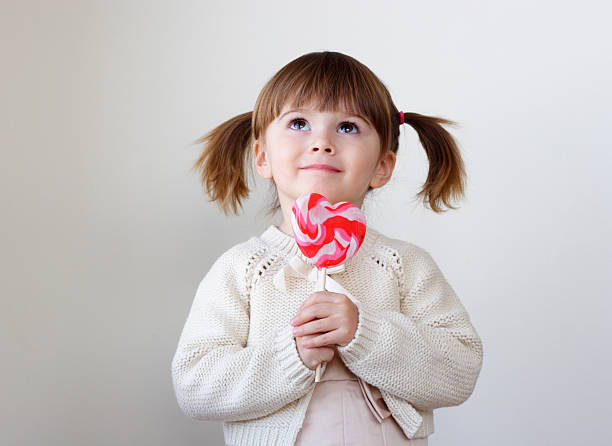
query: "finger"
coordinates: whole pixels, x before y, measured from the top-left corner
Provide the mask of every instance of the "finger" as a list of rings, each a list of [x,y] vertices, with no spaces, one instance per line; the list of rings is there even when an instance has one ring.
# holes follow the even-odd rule
[[[332,318],[324,318],[322,319],[316,319],[312,321],[302,324],[293,328],[293,336],[301,336],[310,335],[322,332],[326,332],[337,328]]]
[[[318,349],[317,356],[311,361],[311,365],[313,368],[313,370],[319,365],[323,362],[330,362],[333,358],[335,354],[333,350],[329,348],[325,348],[323,347]]]
[[[315,292],[307,297],[301,304],[296,313],[296,316],[302,310],[307,307],[315,303],[321,298],[321,293],[323,292]]]
[[[316,318],[325,318],[334,313],[334,305],[326,303],[320,304],[315,304],[308,307],[302,310],[293,318],[291,322],[293,326],[298,326],[305,323],[310,321]]]
[[[330,348],[322,348],[324,351],[324,358],[325,362],[330,362],[333,358],[335,356],[336,352],[334,349]]]
[[[310,305],[323,295],[323,291],[318,291],[309,295],[302,303],[298,309],[298,312],[303,308],[309,305]]]
[[[333,346],[337,343],[335,341],[337,336],[336,331],[338,330],[333,330],[326,333],[303,340],[302,345],[307,348],[316,348],[325,346],[325,347],[329,346]]]
[[[307,336],[296,337],[296,342],[299,342],[300,346],[305,349],[306,349],[310,348],[306,346],[305,343],[310,340],[314,338],[317,335],[305,335]]]
[[[317,364],[315,365],[317,365],[322,362],[330,362],[333,358],[335,354],[334,350],[332,348],[320,347],[318,352],[319,356],[318,360],[316,360]]]
[[[344,295],[327,291],[317,291],[309,296],[301,305],[298,309],[295,316],[290,320],[290,324],[296,326],[296,317],[306,308],[315,304],[327,302],[332,303],[338,303],[347,298]]]
[[[296,336],[296,340],[298,340],[304,347],[303,343],[315,337],[317,335],[307,335],[303,336]]]
[[[298,310],[298,313],[302,309],[315,303],[332,302],[337,301],[339,296],[344,296],[344,295],[332,292],[325,290],[319,291],[313,293],[304,300]]]

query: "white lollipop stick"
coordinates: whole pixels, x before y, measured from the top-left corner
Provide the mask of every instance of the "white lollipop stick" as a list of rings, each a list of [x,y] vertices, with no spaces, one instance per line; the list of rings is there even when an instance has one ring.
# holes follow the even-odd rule
[[[325,291],[325,285],[326,273],[327,267],[322,267],[321,269],[317,269],[317,287],[316,291]],[[322,362],[317,365],[315,373],[315,382],[320,382],[321,377],[322,375],[321,371],[323,362]]]

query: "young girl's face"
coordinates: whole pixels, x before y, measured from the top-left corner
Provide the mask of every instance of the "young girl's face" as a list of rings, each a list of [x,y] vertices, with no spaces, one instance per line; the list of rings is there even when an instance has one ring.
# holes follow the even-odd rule
[[[253,148],[256,170],[264,178],[272,178],[277,188],[280,203],[287,220],[294,201],[302,194],[314,192],[324,195],[332,204],[342,201],[348,201],[360,207],[369,186],[380,187],[389,180],[395,163],[395,155],[389,150],[380,158],[381,141],[377,132],[364,118],[355,116],[343,109],[323,112],[307,106],[297,110],[285,106],[278,117],[270,123],[265,132],[262,140],[256,141]]]

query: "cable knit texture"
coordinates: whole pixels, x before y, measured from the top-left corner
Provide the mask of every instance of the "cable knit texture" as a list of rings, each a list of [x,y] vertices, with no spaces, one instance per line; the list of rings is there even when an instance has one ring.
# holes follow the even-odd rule
[[[229,445],[294,445],[315,386],[314,371],[307,368],[300,359],[289,322],[305,299],[315,291],[316,283],[291,275],[281,291],[273,283],[273,278],[293,255],[308,261],[300,252],[293,238],[271,225],[264,233],[232,247],[216,260],[199,284],[171,364],[172,379],[178,403],[183,412],[194,419],[223,421],[224,442]],[[362,247],[345,265],[345,269],[331,276],[358,301],[359,317],[357,330],[351,343],[337,349],[341,359],[353,373],[379,389],[391,413],[408,438],[424,438],[434,432],[433,409],[461,404],[472,394],[482,366],[483,351],[481,340],[471,323],[468,313],[428,252],[412,243],[386,237],[369,226]]]

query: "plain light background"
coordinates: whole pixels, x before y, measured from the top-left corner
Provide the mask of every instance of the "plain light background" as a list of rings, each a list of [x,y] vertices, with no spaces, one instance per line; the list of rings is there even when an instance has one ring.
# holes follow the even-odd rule
[[[386,234],[420,245],[432,254],[468,311],[484,345],[484,365],[474,393],[463,405],[436,410],[430,445],[609,445],[611,272],[610,145],[612,54],[610,2],[506,1],[260,2],[144,1],[3,1],[0,16],[1,210],[1,355],[0,442],[4,445],[222,445],[221,423],[197,422],[180,412],[172,389],[170,364],[197,285],[219,254],[279,221],[263,219],[269,186],[259,179],[241,217],[226,217],[207,199],[191,166],[200,153],[193,141],[226,119],[251,109],[265,82],[286,63],[307,52],[329,50],[347,53],[369,66],[388,87],[399,109],[450,118],[460,123],[450,130],[460,144],[468,175],[467,197],[459,210],[437,215],[413,199],[427,175],[427,159],[413,129],[403,126],[395,177],[364,205],[369,224]]]

